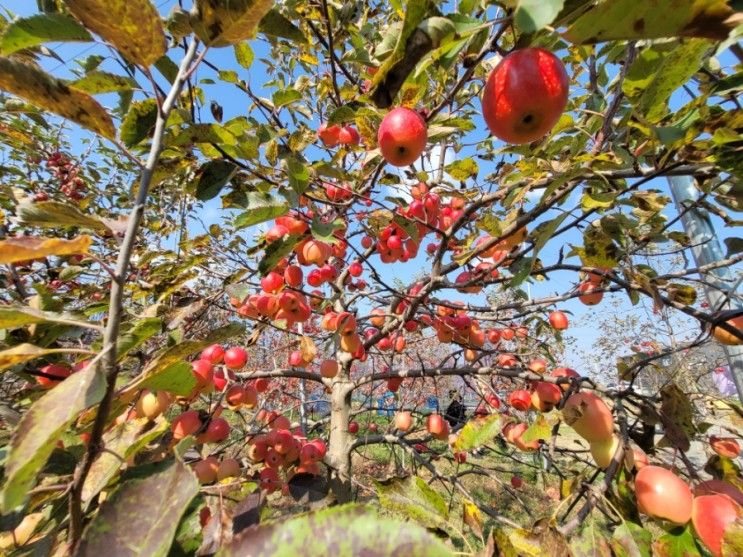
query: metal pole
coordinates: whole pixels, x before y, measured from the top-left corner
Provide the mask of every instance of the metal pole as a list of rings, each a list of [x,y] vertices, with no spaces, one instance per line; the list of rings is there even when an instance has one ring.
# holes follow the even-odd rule
[[[724,254],[708,213],[698,206],[683,213],[681,220],[685,230],[692,244],[692,252],[698,267],[725,259]],[[709,272],[704,278],[715,287],[705,289],[708,302],[714,310],[739,309],[742,304],[730,289],[736,284],[736,279],[728,267],[720,267]],[[682,212],[699,199],[699,193],[691,176],[667,177],[678,212]],[[738,393],[739,399],[743,403],[743,346],[723,346]]]

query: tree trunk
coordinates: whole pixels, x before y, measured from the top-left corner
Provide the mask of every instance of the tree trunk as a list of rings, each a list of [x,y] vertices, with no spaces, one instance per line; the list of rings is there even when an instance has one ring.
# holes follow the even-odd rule
[[[352,438],[348,431],[348,426],[351,407],[351,394],[350,383],[347,370],[343,369],[333,383],[331,399],[331,417],[330,422],[329,445],[327,457],[327,462],[330,468],[330,487],[338,503],[345,503],[350,502],[352,497],[351,482],[351,459],[350,450]]]

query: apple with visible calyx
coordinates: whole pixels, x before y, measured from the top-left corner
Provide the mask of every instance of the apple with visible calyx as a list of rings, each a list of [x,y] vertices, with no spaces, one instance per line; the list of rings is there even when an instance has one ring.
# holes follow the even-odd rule
[[[546,135],[557,123],[566,107],[568,97],[569,79],[563,64],[553,53],[541,48],[524,48],[510,53],[501,60],[491,73],[483,90],[482,99],[482,108],[483,116],[493,135],[506,142],[518,144],[533,142]]]
[[[389,163],[395,166],[406,166],[412,164],[422,153],[426,146],[427,140],[427,127],[423,118],[414,110],[404,107],[399,107],[388,112],[382,120],[378,130],[378,142],[383,158]]]

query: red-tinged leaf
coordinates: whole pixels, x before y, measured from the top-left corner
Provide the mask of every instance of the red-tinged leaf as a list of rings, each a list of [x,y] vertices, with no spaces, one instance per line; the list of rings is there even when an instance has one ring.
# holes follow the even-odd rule
[[[617,557],[650,557],[651,554],[652,534],[641,526],[633,522],[625,521],[615,529],[610,543]]]
[[[367,557],[378,557],[394,555],[409,557],[448,557],[453,554],[437,539],[417,524],[378,517],[371,508],[358,505],[345,505],[326,509],[287,520],[248,528],[233,538],[231,543],[221,548],[217,555],[221,557],[242,557],[246,555],[257,557],[266,557],[278,555],[301,555],[305,557],[325,557],[329,555],[363,555]]]
[[[198,494],[199,484],[191,469],[177,458],[169,463],[159,471],[143,478],[126,481],[112,496],[103,503],[97,515],[85,530],[77,555],[81,557],[98,557],[112,553],[120,557],[136,556],[161,557],[168,553],[181,517],[191,501]]]

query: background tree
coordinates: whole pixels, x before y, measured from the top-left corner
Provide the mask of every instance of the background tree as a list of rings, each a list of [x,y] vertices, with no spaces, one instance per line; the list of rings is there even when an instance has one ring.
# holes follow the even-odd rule
[[[452,551],[521,554],[629,552],[733,554],[740,541],[741,481],[734,419],[709,425],[694,411],[700,368],[714,369],[709,343],[743,341],[737,284],[730,284],[729,308],[698,304],[697,290],[716,267],[740,268],[740,53],[735,2],[537,2],[295,2],[199,0],[192,2],[67,0],[39,2],[39,13],[1,21],[0,60],[2,167],[0,261],[5,267],[0,320],[5,455],[0,499],[7,550],[99,555],[115,549],[143,555],[276,553],[278,540],[292,538],[303,553],[325,554],[332,543],[343,553],[446,555]],[[661,177],[691,176],[702,194],[697,204],[732,232],[726,259],[698,269],[686,263],[690,248]],[[569,322],[581,306],[601,304],[605,296],[627,311],[586,359],[625,381],[615,386],[591,369],[576,370]],[[447,401],[449,389],[460,390],[470,405],[470,419],[456,432],[427,405],[429,396]],[[50,43],[91,42],[63,81]],[[636,322],[640,351],[617,363],[616,324]],[[395,392],[393,420],[376,408],[387,392]],[[595,331],[612,316],[604,310],[589,318]],[[307,410],[326,395],[329,413]],[[385,509],[336,505],[367,500]],[[399,528],[400,514],[419,523]],[[443,532],[446,544],[424,529]]]

